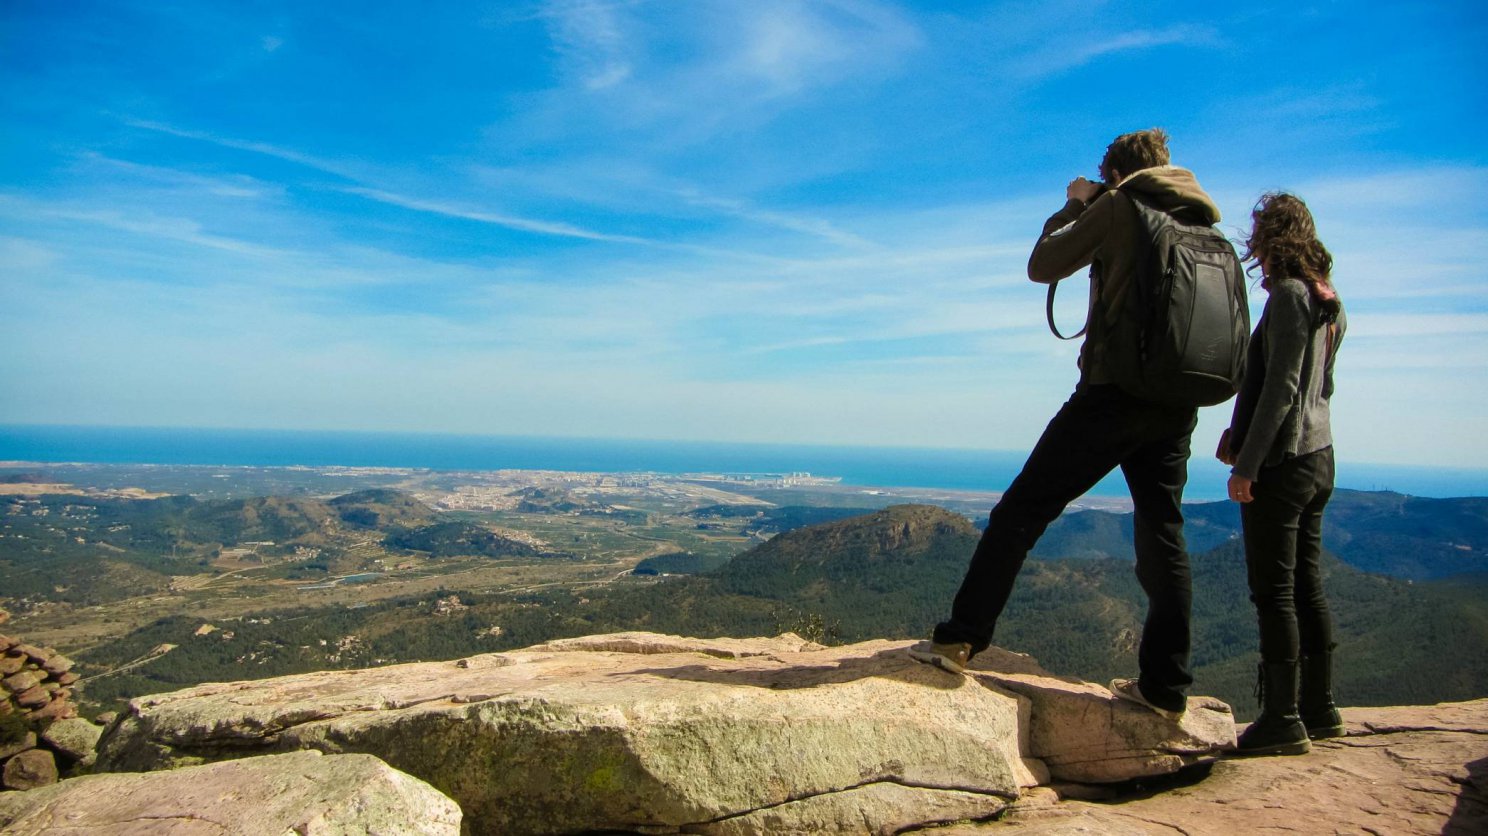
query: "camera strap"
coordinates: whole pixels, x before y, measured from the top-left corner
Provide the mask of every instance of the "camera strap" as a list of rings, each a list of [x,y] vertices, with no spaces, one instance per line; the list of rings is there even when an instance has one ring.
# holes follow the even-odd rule
[[[1058,338],[1062,340],[1072,340],[1083,336],[1088,330],[1091,312],[1093,308],[1095,297],[1095,284],[1092,277],[1090,296],[1090,302],[1087,306],[1087,313],[1085,322],[1077,332],[1069,336],[1062,334],[1055,322],[1054,309],[1055,297],[1059,281],[1051,282],[1048,287],[1046,298],[1046,319],[1051,332]]]

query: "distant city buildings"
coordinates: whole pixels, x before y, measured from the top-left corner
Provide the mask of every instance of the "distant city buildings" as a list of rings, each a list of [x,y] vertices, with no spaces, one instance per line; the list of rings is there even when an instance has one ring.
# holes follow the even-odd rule
[[[527,497],[519,492],[526,488],[566,491],[575,496],[604,501],[604,497],[620,492],[641,490],[680,500],[700,499],[699,489],[706,492],[710,483],[768,488],[827,486],[841,483],[841,477],[824,477],[801,471],[774,473],[728,472],[708,472],[673,474],[645,472],[623,473],[582,473],[547,471],[498,471],[467,474],[474,484],[459,485],[444,491],[420,491],[413,494],[420,500],[440,510],[493,512],[516,510]]]
[[[776,487],[816,486],[841,483],[841,477],[828,477],[814,476],[808,472],[791,472],[789,473],[708,473],[686,474],[676,478],[697,481],[718,481],[730,483],[747,483],[753,485]]]

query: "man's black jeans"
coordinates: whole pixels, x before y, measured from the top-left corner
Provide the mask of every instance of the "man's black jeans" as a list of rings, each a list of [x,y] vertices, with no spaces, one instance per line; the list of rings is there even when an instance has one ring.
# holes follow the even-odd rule
[[[1119,465],[1134,499],[1136,572],[1150,603],[1139,651],[1140,687],[1145,698],[1164,709],[1181,710],[1192,678],[1189,671],[1191,604],[1191,574],[1182,531],[1181,497],[1186,483],[1191,434],[1198,417],[1194,408],[1164,406],[1136,399],[1113,385],[1080,385],[1051,421],[1021,471],[995,507],[953,604],[950,620],[935,627],[935,643],[968,642],[976,653],[988,646],[1027,553],[1066,507]]]
[[[1318,656],[1329,652],[1332,644],[1331,616],[1322,585],[1320,564],[1323,511],[1333,492],[1335,465],[1332,447],[1291,459],[1277,466],[1262,469],[1252,487],[1253,500],[1240,506],[1251,597],[1258,612],[1262,659],[1266,662],[1296,662],[1301,656]]]

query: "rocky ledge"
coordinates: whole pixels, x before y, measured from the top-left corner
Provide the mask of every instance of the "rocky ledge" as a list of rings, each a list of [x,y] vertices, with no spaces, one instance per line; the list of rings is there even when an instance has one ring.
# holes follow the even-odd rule
[[[1233,741],[1233,719],[1223,703],[1194,699],[1181,725],[1112,698],[1102,687],[1053,676],[1026,657],[1004,652],[985,653],[970,677],[956,676],[909,659],[907,642],[877,641],[827,649],[788,634],[774,639],[702,640],[644,634],[621,634],[555,642],[519,651],[463,659],[205,686],[135,700],[99,745],[98,770],[140,771],[297,750],[371,754],[455,798],[474,833],[612,830],[727,833],[828,830],[894,832],[908,827],[993,817],[1032,787],[1052,781],[1116,781],[1167,773],[1210,758]]]
[[[265,832],[554,833],[897,833],[932,828],[938,833],[1015,830],[1033,833],[1227,833],[1274,827],[1306,831],[1483,832],[1488,701],[1431,708],[1348,710],[1349,737],[1319,744],[1311,757],[1221,760],[1236,730],[1227,705],[1194,697],[1181,724],[1113,698],[1100,686],[1052,675],[1024,656],[993,649],[964,678],[915,662],[905,653],[912,643],[879,641],[826,649],[795,637],[707,640],[629,633],[552,642],[523,650],[458,660],[210,685],[134,700],[98,745],[98,774],[27,792],[0,794],[0,830],[9,833],[132,833],[143,821],[170,821],[173,833]],[[130,802],[99,809],[100,798]]]

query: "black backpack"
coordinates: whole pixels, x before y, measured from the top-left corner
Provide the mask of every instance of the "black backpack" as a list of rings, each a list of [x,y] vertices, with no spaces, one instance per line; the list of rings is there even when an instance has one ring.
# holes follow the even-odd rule
[[[1212,225],[1187,223],[1146,204],[1141,197],[1124,191],[1149,244],[1142,250],[1131,282],[1111,319],[1087,315],[1087,326],[1068,338],[1060,333],[1052,320],[1056,282],[1049,286],[1046,311],[1051,331],[1062,339],[1075,339],[1090,329],[1092,339],[1103,345],[1106,364],[1115,382],[1126,392],[1143,399],[1178,406],[1198,407],[1220,404],[1239,391],[1251,327],[1243,271],[1233,245]],[[1097,284],[1101,279],[1098,266],[1091,272]]]

